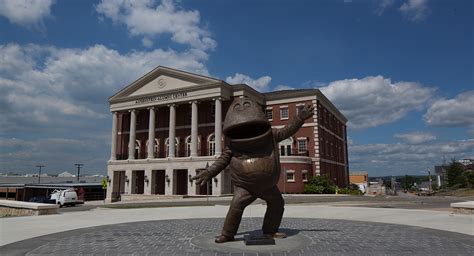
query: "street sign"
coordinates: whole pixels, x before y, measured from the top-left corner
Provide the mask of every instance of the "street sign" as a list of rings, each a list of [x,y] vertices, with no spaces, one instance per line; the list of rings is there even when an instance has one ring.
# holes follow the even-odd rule
[[[108,186],[107,178],[103,178],[102,181],[102,188],[103,190],[107,190],[107,184]]]

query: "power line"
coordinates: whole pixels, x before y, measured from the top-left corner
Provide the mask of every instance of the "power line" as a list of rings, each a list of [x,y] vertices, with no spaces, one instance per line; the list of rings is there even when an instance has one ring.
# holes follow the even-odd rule
[[[77,181],[79,181],[80,173],[80,171],[81,167],[85,164],[77,164],[79,163],[75,164],[76,167],[77,165]]]

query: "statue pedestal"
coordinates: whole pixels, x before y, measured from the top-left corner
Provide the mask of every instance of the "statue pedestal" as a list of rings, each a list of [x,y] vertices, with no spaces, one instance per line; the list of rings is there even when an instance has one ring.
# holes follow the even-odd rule
[[[254,245],[275,245],[275,241],[273,237],[268,235],[245,235],[244,238],[245,245],[249,246]]]

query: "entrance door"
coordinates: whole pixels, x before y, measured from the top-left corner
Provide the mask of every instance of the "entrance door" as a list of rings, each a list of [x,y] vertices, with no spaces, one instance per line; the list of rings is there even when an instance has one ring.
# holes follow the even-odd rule
[[[196,194],[199,195],[212,195],[212,181],[213,180],[209,181],[205,184],[204,185],[196,186]],[[196,170],[196,174],[198,174],[206,169],[202,169],[200,170]]]
[[[125,171],[114,171],[113,178],[112,192],[112,196],[111,200],[112,202],[119,201],[121,200],[120,195],[124,193],[125,189]]]
[[[152,173],[152,194],[157,194],[164,195],[165,193],[165,170],[153,170]]]
[[[140,171],[133,171],[132,174],[132,194],[143,194],[144,192],[144,171],[142,170]]]
[[[174,170],[174,182],[175,194],[178,195],[186,195],[187,193],[187,183],[188,179],[187,175],[188,173],[187,169],[177,169],[179,170]]]

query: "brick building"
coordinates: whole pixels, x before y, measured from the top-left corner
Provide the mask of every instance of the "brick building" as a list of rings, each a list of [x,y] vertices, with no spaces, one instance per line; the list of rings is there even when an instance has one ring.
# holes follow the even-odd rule
[[[343,187],[349,185],[346,125],[347,120],[318,89],[292,90],[260,93],[245,84],[231,85],[217,79],[159,66],[109,98],[110,108],[113,115],[111,157],[108,163],[109,186],[107,192],[107,200],[116,201],[126,198],[149,197],[156,195],[219,195],[231,193],[232,189],[229,173],[225,170],[206,186],[196,186],[190,178],[216,160],[225,145],[225,139],[222,133],[222,122],[228,108],[234,97],[247,96],[263,106],[273,128],[281,128],[306,104],[312,104],[316,107],[314,114],[295,135],[280,143],[280,157],[282,168],[282,176],[278,184],[281,191],[285,193],[301,193],[305,182],[313,175],[329,175],[339,187]],[[170,143],[169,138],[174,138],[174,143]]]

